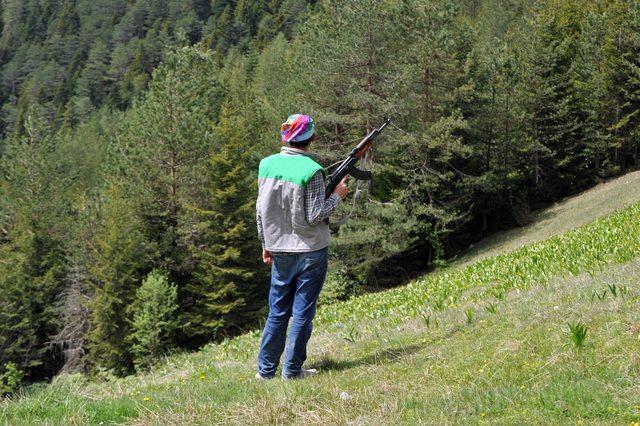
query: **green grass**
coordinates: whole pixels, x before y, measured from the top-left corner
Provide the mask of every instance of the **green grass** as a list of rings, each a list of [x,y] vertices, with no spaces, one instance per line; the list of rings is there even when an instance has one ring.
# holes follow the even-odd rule
[[[320,310],[310,348],[309,364],[322,370],[319,376],[303,381],[255,381],[253,377],[259,337],[257,331],[204,349],[194,354],[174,354],[149,374],[92,383],[79,375],[58,377],[52,384],[32,387],[16,398],[0,403],[0,417],[8,424],[241,424],[251,423],[342,424],[448,424],[455,423],[552,424],[580,423],[609,424],[634,424],[640,421],[640,257],[640,204],[636,204],[576,229],[477,262],[457,264],[391,291],[367,295]],[[588,331],[578,350],[568,324],[583,324]],[[342,391],[350,397],[340,398]]]
[[[458,264],[467,264],[477,261],[481,258],[503,254],[514,250],[524,245],[543,240],[594,221],[624,207],[640,202],[640,193],[637,189],[640,185],[640,170],[597,185],[597,186],[533,214],[531,224],[499,233],[484,240],[460,257]]]
[[[640,254],[640,204],[636,204],[592,223],[541,242],[529,244],[510,253],[483,259],[466,267],[454,267],[428,275],[405,286],[382,293],[368,294],[343,303],[329,306],[318,313],[318,322],[324,326],[344,327],[353,322],[392,316],[416,317],[426,309],[440,310],[442,306],[455,307],[463,300],[488,298],[512,289],[523,290],[534,284],[545,284],[552,277],[568,275],[575,276],[583,272],[602,270],[612,263],[626,263]]]

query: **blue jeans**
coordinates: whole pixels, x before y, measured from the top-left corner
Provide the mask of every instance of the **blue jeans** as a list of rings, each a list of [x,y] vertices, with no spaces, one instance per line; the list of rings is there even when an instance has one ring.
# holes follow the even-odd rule
[[[285,349],[285,337],[290,317],[291,319],[282,373],[285,378],[295,377],[301,373],[302,366],[307,357],[306,346],[312,332],[312,321],[315,315],[317,300],[326,276],[328,260],[328,248],[312,252],[279,255],[274,253],[271,274],[271,283],[269,295],[269,314],[264,329],[258,360],[258,371],[262,377],[269,378],[275,376],[281,355]]]

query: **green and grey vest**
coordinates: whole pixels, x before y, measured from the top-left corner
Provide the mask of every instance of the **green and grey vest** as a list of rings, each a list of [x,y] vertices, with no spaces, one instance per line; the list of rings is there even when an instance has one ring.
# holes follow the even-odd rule
[[[330,235],[328,225],[322,222],[313,226],[307,222],[305,210],[305,189],[316,172],[320,170],[326,175],[324,168],[308,155],[283,150],[283,153],[275,154],[261,160],[259,168],[259,184],[258,207],[260,213],[266,249],[275,252],[309,252],[322,249],[329,245]]]

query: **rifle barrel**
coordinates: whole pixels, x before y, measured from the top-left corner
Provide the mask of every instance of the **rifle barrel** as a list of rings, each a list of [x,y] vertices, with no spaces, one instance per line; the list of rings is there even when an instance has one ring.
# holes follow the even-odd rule
[[[350,154],[350,156],[355,156],[375,139],[390,122],[391,121],[388,117],[380,127],[373,130],[354,148]]]
[[[349,168],[353,166],[357,162],[360,157],[359,155],[366,147],[371,145],[373,141],[392,120],[388,117],[381,126],[371,131],[357,146],[353,148],[348,157],[340,163],[334,171],[329,177],[326,190],[326,197],[330,196],[341,179],[349,173]]]

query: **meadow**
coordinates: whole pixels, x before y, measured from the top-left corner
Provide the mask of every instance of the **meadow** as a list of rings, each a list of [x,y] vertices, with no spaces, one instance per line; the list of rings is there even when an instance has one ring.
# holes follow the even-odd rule
[[[254,381],[258,331],[206,347],[198,353],[171,355],[148,374],[91,381],[80,375],[62,375],[49,384],[34,385],[0,404],[0,412],[6,424],[348,424],[435,424],[474,423],[525,424],[640,424],[640,259],[640,204],[634,203],[574,229],[494,256],[481,256],[473,263],[466,258],[394,290],[362,296],[319,310],[308,363],[322,373],[307,381]]]

